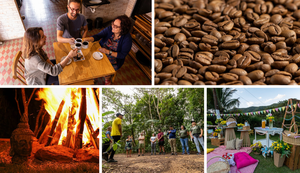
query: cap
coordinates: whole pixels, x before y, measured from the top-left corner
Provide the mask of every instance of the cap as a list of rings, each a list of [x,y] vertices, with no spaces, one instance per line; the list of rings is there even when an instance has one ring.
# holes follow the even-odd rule
[[[120,113],[117,113],[116,116],[117,118],[119,115],[124,116]]]

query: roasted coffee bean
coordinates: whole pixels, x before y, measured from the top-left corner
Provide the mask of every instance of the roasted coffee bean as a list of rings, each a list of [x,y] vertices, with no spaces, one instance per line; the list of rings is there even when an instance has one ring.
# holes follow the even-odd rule
[[[172,84],[187,85],[244,85],[287,84],[291,85],[300,84],[300,70],[298,70],[300,62],[300,27],[300,13],[298,1],[286,0],[265,1],[257,0],[238,1],[232,0],[216,0],[207,2],[203,0],[155,0],[155,15],[154,25],[155,37],[154,44],[155,60],[154,64],[155,78],[155,84],[174,85]]]

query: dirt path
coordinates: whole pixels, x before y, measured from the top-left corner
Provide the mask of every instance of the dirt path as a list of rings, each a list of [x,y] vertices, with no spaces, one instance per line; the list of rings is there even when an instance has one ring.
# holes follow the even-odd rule
[[[204,156],[202,155],[200,156],[195,154],[187,155],[178,155],[176,156],[168,154],[164,155],[151,155],[147,153],[143,156],[138,157],[137,154],[131,155],[133,156],[127,158],[125,154],[117,154],[114,159],[119,162],[113,163],[107,163],[106,161],[102,161],[102,166],[103,164],[102,171],[104,173],[158,173],[162,172],[167,173],[186,173],[190,172],[197,173],[204,173]]]

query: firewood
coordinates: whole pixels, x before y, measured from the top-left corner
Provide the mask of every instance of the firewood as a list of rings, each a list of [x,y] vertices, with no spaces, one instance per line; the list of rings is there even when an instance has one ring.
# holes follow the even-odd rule
[[[42,100],[41,106],[37,116],[36,121],[34,132],[35,137],[37,137],[38,133],[39,123],[41,115],[45,112],[44,105],[44,101]]]
[[[75,143],[74,139],[75,134],[74,133],[74,129],[76,124],[75,117],[74,119],[76,112],[76,108],[78,108],[78,98],[77,100],[76,95],[72,89],[71,95],[72,103],[72,105],[70,109],[69,108],[68,120],[67,135],[65,145],[67,147],[69,147],[73,149],[75,148]]]
[[[62,111],[63,107],[65,103],[65,102],[63,99],[60,104],[56,113],[55,118],[52,123],[51,129],[49,134],[47,142],[45,146],[51,145],[50,144],[51,142],[53,137],[52,136],[56,127],[58,121]]]
[[[86,116],[86,122],[85,120],[86,126],[90,136],[90,140],[93,145],[97,150],[98,148],[98,146],[96,142],[97,137],[97,135],[95,140],[94,135],[95,131],[93,129],[92,125],[88,116]]]
[[[45,144],[47,142],[49,131],[50,133],[51,127],[51,120],[49,120],[43,132],[40,137],[38,142],[41,144]],[[39,127],[42,128],[42,125]]]
[[[81,91],[81,95],[82,99],[81,100],[81,104],[79,112],[79,119],[80,121],[76,129],[78,130],[76,130],[75,141],[75,148],[77,149],[82,148],[82,137],[84,126],[85,121],[86,117],[86,111],[87,113],[86,107],[87,109],[86,100],[86,88],[82,88]]]

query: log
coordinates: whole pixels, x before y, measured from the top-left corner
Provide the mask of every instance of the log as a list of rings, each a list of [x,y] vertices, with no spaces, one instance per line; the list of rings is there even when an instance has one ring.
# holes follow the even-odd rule
[[[92,90],[93,94],[93,98],[96,104],[97,110],[98,114],[99,112],[99,97],[98,99],[97,94],[95,90],[93,88]]]
[[[85,120],[86,126],[90,136],[90,140],[93,145],[97,150],[98,148],[98,146],[96,142],[96,139],[95,139],[93,134],[96,132],[94,131],[92,125],[88,116],[86,116],[86,122]]]
[[[65,145],[66,146],[74,149],[75,147],[75,143],[74,139],[75,134],[74,133],[74,129],[76,124],[75,117],[74,119],[76,112],[76,108],[78,108],[78,99],[77,99],[75,94],[73,90],[72,89],[71,96],[72,102],[73,102],[70,110],[69,111],[68,120],[67,135]]]
[[[87,108],[86,105],[86,88],[81,88],[81,96],[82,96],[80,108],[79,113],[79,117],[80,121],[77,127],[75,138],[75,148],[77,149],[82,148],[82,137],[84,126],[85,121],[86,117],[87,110],[85,109]]]
[[[34,132],[35,137],[37,137],[38,134],[39,122],[41,115],[45,112],[44,105],[44,100],[42,100],[41,106],[37,116],[36,121]]]
[[[58,121],[62,111],[63,107],[65,103],[65,102],[66,101],[62,100],[59,106],[55,116],[55,119],[53,120],[50,132],[48,136],[48,138],[47,142],[45,146],[49,146],[51,142],[53,137],[52,136],[56,127]]]
[[[39,139],[39,143],[41,144],[45,144],[47,142],[49,131],[50,133],[51,127],[51,120],[49,120],[44,130]],[[42,127],[42,126],[43,125],[39,126]]]
[[[48,114],[47,111],[45,111],[42,117],[42,119],[38,129],[37,136],[36,136],[38,139],[38,134],[42,131],[44,119],[47,114]],[[46,127],[46,126],[45,125],[45,127]],[[41,136],[42,136],[42,135],[41,134]]]
[[[62,127],[61,129],[62,125],[63,124],[59,123],[56,128],[54,135],[53,133],[53,138],[50,145],[52,146],[53,145],[58,145],[60,137],[62,132]]]

